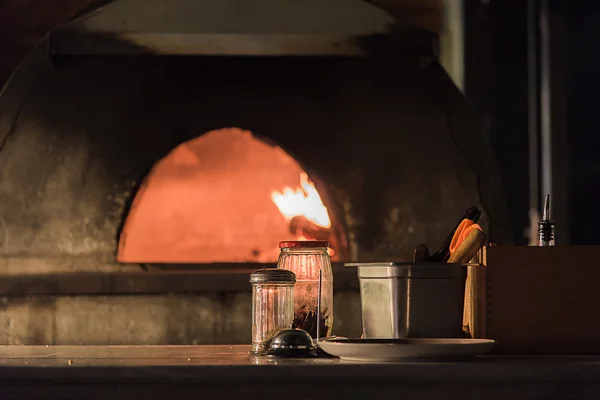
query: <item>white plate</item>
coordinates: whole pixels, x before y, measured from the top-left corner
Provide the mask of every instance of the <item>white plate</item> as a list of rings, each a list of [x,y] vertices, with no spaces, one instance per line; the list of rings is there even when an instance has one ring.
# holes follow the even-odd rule
[[[445,361],[459,359],[470,359],[489,352],[495,344],[495,340],[483,339],[366,339],[337,339],[325,339],[318,342],[320,348],[331,355],[339,357],[343,360],[353,361],[384,362],[407,361]]]

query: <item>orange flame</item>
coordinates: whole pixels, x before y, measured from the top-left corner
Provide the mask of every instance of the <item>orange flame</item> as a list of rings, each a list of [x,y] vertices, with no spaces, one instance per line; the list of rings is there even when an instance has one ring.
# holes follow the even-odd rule
[[[300,178],[300,186],[295,190],[289,187],[285,187],[282,192],[274,190],[271,194],[271,198],[283,216],[289,220],[296,216],[303,216],[314,223],[324,228],[331,228],[331,222],[327,209],[324,205],[313,183],[308,179],[308,175],[302,171]]]

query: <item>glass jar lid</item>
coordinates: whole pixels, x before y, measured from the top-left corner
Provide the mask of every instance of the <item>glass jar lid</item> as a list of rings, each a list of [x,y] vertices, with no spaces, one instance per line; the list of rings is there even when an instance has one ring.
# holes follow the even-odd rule
[[[266,268],[257,270],[251,273],[250,278],[250,284],[261,283],[269,283],[276,284],[295,283],[296,279],[295,273],[291,271],[286,269],[272,268]]]
[[[278,244],[280,249],[285,248],[325,248],[329,247],[329,242],[325,241],[282,241]]]

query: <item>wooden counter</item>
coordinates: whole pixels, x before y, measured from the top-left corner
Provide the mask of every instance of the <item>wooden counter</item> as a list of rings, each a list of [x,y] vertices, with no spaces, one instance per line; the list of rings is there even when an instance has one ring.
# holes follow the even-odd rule
[[[600,395],[600,357],[482,357],[470,362],[377,363],[367,364],[344,362],[337,359],[268,361],[264,359],[250,359],[247,354],[250,346],[0,346],[0,399],[166,399],[170,400],[215,398],[226,399],[366,399],[384,396],[400,399],[534,399],[597,399]]]

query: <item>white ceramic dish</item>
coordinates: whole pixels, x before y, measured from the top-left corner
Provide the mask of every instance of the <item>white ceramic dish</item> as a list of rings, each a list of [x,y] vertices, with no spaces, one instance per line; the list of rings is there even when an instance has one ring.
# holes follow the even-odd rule
[[[351,361],[372,362],[426,361],[442,361],[471,359],[478,355],[487,354],[494,346],[496,341],[487,339],[367,339],[346,339],[335,338],[322,340],[318,342],[322,350],[331,355],[339,357],[343,360]]]

